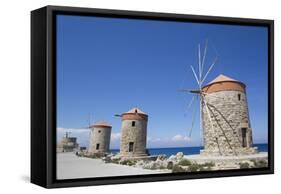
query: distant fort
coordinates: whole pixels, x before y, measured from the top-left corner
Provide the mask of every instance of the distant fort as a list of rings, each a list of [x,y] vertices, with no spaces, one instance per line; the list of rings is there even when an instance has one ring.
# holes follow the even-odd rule
[[[79,146],[79,144],[77,142],[77,138],[75,137],[71,137],[69,136],[69,132],[66,132],[64,137],[63,137],[61,141],[57,146],[57,152],[73,152],[77,150],[78,150]]]

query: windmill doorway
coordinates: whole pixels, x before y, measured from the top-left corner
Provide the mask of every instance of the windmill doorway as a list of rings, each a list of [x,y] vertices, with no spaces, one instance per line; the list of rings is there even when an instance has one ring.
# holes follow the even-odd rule
[[[247,128],[241,128],[242,138],[242,147],[247,147]]]
[[[133,152],[134,142],[129,142],[129,152]]]
[[[99,150],[100,144],[96,144],[96,150]]]

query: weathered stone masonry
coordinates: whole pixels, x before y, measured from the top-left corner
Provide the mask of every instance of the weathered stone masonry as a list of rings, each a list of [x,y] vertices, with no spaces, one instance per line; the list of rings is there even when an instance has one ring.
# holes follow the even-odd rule
[[[148,115],[143,112],[137,108],[133,108],[127,112],[122,114],[122,121],[121,136],[120,149],[120,153],[122,157],[140,157],[145,156],[147,155],[146,150],[147,127]]]
[[[91,126],[90,139],[89,152],[93,154],[97,153],[102,154],[108,153],[109,151],[111,131],[111,127],[112,128],[108,123],[104,122],[98,122]]]
[[[256,148],[253,148],[252,133],[248,109],[246,93],[246,86],[241,82],[232,79],[222,75],[202,88],[205,101],[202,101],[202,110],[203,132],[204,150],[201,150],[201,154],[206,155],[243,155],[257,153]]]

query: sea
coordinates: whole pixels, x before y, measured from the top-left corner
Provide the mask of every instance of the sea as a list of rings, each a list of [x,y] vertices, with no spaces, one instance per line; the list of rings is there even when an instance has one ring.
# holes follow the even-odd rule
[[[179,152],[183,152],[185,156],[186,155],[190,155],[199,154],[203,147],[197,146],[199,147],[179,147],[161,148],[148,148],[148,151],[150,155],[157,155],[164,154],[169,157],[169,156],[174,155],[175,155]],[[268,144],[254,144],[253,146],[258,148],[258,151],[261,152],[268,152]],[[120,150],[118,149],[112,149],[111,152],[115,154],[116,153],[120,152]]]

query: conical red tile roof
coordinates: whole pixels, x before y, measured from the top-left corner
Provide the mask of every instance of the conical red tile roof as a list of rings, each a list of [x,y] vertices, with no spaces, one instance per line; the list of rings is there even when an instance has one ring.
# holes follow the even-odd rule
[[[227,91],[231,90],[232,91],[236,91],[245,92],[246,85],[243,83],[239,81],[224,75],[221,74],[218,76],[213,80],[204,86],[203,85],[202,90],[206,93],[211,93],[221,91]]]
[[[97,127],[112,127],[108,122],[104,121],[98,121],[93,124],[95,125],[91,125],[90,128]]]
[[[236,80],[222,74],[221,74],[218,76],[213,80],[206,85],[208,85],[219,82],[229,81],[240,82]]]
[[[138,108],[135,107],[129,110],[130,111],[125,112],[125,114],[128,113],[135,113],[148,115],[146,113],[142,111]]]

